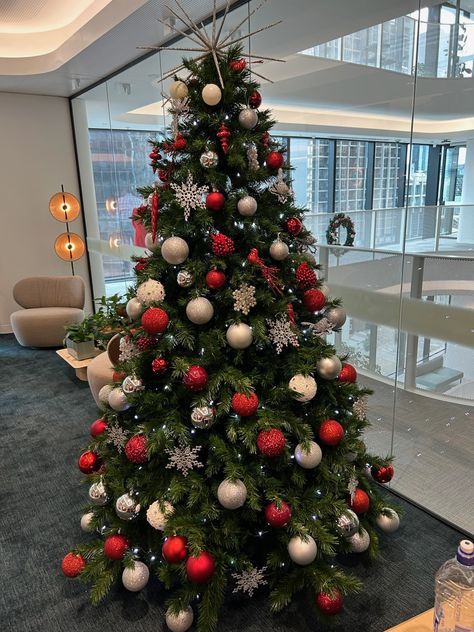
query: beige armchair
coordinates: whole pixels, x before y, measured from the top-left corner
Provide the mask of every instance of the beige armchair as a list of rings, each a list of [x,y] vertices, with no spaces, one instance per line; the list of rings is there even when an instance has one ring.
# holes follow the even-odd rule
[[[84,318],[85,287],[82,278],[77,276],[59,276],[57,277],[30,277],[17,282],[13,289],[13,295],[16,302],[24,308],[11,314],[10,318],[12,329],[19,344],[23,346],[40,347],[55,347],[62,346],[65,333],[65,327],[72,323],[80,323]]]

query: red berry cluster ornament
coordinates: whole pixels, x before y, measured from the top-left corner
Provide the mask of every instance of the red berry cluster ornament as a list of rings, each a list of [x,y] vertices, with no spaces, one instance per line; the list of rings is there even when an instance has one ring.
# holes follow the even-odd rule
[[[148,459],[147,450],[147,438],[143,435],[135,435],[128,440],[124,448],[125,454],[129,461],[136,464],[141,464],[145,463]]]
[[[158,171],[158,175],[161,181],[163,182],[167,182],[169,179],[169,174],[168,170],[164,169],[159,169]]]
[[[143,314],[141,318],[141,325],[146,332],[152,335],[163,333],[167,329],[169,322],[169,316],[163,309],[155,307],[149,307]]]
[[[315,272],[310,266],[307,262],[302,262],[298,267],[296,271],[296,282],[299,289],[308,289],[313,288],[317,281],[317,277]]]
[[[266,131],[262,134],[261,138],[261,142],[264,148],[268,149],[270,142],[270,135],[268,131]]]
[[[155,358],[152,362],[152,368],[153,372],[157,374],[161,374],[165,372],[167,370],[168,364],[167,360],[162,357],[158,357],[160,358]]]
[[[284,156],[280,152],[274,151],[269,153],[266,157],[266,162],[267,166],[271,169],[278,170],[283,166],[284,162]]]
[[[343,604],[343,597],[341,591],[337,590],[332,593],[324,592],[318,593],[315,598],[316,604],[318,608],[323,614],[332,616],[338,614],[342,610]]]
[[[338,377],[339,381],[351,383],[355,383],[357,379],[357,372],[355,368],[351,364],[347,363],[343,363],[342,369],[340,372]]]
[[[66,577],[73,578],[77,577],[82,571],[86,565],[86,561],[81,555],[70,552],[63,558],[61,565],[61,569],[63,573]]]
[[[288,219],[285,223],[285,228],[289,234],[293,235],[291,236],[296,236],[300,234],[303,228],[303,224],[301,220],[297,218],[293,217]]]
[[[231,135],[229,129],[223,122],[220,126],[218,131],[216,135],[221,145],[224,154],[228,153],[229,144],[229,140]]]
[[[257,437],[257,446],[259,450],[264,456],[275,457],[282,454],[286,445],[286,440],[285,436],[281,430],[274,428],[267,430],[262,430]]]
[[[213,253],[217,256],[227,256],[232,254],[235,250],[235,246],[233,240],[229,237],[220,232],[216,234],[212,235],[212,249]]]
[[[99,456],[95,453],[91,451],[86,451],[79,456],[78,462],[78,466],[81,472],[85,474],[90,474],[99,470],[102,464]]]
[[[392,465],[388,465],[386,466],[379,466],[381,467],[372,466],[370,470],[372,477],[378,482],[382,484],[388,483],[392,480],[394,473],[394,469]]]
[[[276,503],[272,502],[267,505],[265,509],[265,518],[268,524],[273,527],[280,528],[284,527],[290,522],[292,515],[290,506],[284,501],[280,501],[280,508],[278,508]]]
[[[172,564],[180,564],[187,556],[187,538],[179,535],[175,535],[167,538],[163,544],[162,549],[162,555],[166,562]]]
[[[157,340],[155,337],[151,336],[142,336],[137,339],[136,345],[138,350],[142,352],[153,348],[157,344]]]
[[[206,208],[211,211],[216,212],[222,210],[225,204],[225,197],[222,193],[217,191],[213,191],[207,195],[205,203],[206,203]]]
[[[181,133],[178,133],[173,143],[173,149],[176,151],[181,151],[185,149],[187,145],[187,141]]]
[[[149,155],[150,161],[151,159],[150,165],[153,169],[153,173],[155,173],[158,167],[158,162],[161,158],[161,156],[158,149],[155,146]]]
[[[247,63],[245,59],[241,58],[239,59],[230,61],[229,63],[229,67],[233,70],[237,72],[242,72],[246,67]]]
[[[357,488],[352,498],[349,495],[347,501],[350,507],[354,512],[358,514],[362,514],[366,512],[369,508],[370,504],[370,499],[368,495],[363,489]]]
[[[305,307],[308,311],[314,312],[319,311],[323,308],[326,302],[326,298],[323,292],[315,288],[312,288],[305,291],[303,297],[303,303]]]
[[[210,270],[206,275],[206,285],[211,289],[217,290],[221,288],[225,285],[226,281],[226,276],[223,271],[215,270]]]
[[[113,371],[112,380],[114,382],[122,382],[127,376],[126,372],[122,371]]]
[[[232,398],[231,402],[232,408],[235,413],[243,417],[247,417],[251,416],[256,413],[259,405],[259,398],[255,393],[251,393],[249,397],[243,393],[235,393]]]
[[[98,419],[91,424],[90,429],[90,433],[93,438],[95,438],[100,435],[106,430],[107,426],[107,424],[105,420],[101,418],[102,419]]]
[[[260,93],[257,90],[253,91],[249,98],[249,107],[255,109],[259,108],[262,102],[262,97]]]
[[[203,390],[206,386],[208,382],[208,374],[205,368],[201,366],[197,365],[191,365],[188,369],[183,379],[183,384],[187,389],[195,392]]]
[[[208,551],[202,551],[196,556],[190,556],[186,562],[186,571],[188,579],[193,582],[201,584],[209,581],[214,574],[215,570],[215,561],[213,556]]]
[[[109,559],[115,561],[122,560],[129,547],[129,542],[127,538],[123,535],[119,534],[115,534],[109,536],[105,539],[103,547],[104,555]]]
[[[325,444],[332,447],[336,446],[340,443],[344,436],[344,429],[342,425],[337,421],[332,419],[328,419],[323,421],[319,429],[318,435],[320,440]]]

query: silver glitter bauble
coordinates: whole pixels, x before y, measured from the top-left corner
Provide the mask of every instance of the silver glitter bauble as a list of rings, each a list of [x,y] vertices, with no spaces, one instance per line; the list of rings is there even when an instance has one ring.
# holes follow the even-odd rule
[[[212,318],[214,314],[214,309],[212,303],[207,299],[203,297],[199,297],[191,300],[186,307],[186,314],[189,320],[195,324],[202,325],[208,323]]]
[[[91,521],[95,515],[91,512],[85,514],[81,517],[80,524],[82,531],[87,532],[92,532],[96,529],[95,528],[91,523]]]
[[[188,87],[183,81],[177,80],[172,82],[169,88],[169,94],[172,99],[185,99],[188,95]]]
[[[393,510],[389,508],[384,507],[383,510],[387,512],[388,515],[381,514],[376,517],[376,523],[379,528],[386,533],[390,533],[394,532],[399,528],[400,524],[400,519],[397,513]]]
[[[306,376],[302,374],[297,374],[291,378],[288,385],[291,390],[295,392],[294,398],[302,402],[307,402],[314,398],[317,392],[317,384],[312,376]]]
[[[298,464],[301,467],[305,469],[312,469],[316,467],[321,463],[322,457],[322,452],[320,447],[315,441],[310,441],[310,445],[308,451],[304,449],[303,444],[298,444],[295,449],[295,458]]]
[[[316,367],[316,371],[320,377],[325,379],[330,380],[336,379],[340,372],[342,368],[342,364],[340,360],[336,355],[329,356],[331,357],[322,358],[317,362]]]
[[[159,235],[155,235],[155,240],[153,240],[152,233],[146,233],[145,238],[145,247],[152,252],[155,252],[159,250],[161,243],[161,238]]]
[[[121,387],[125,394],[132,394],[132,393],[144,390],[144,387],[141,380],[135,376],[127,376],[123,381]]]
[[[189,247],[186,241],[180,237],[172,236],[164,241],[162,245],[161,252],[162,257],[167,263],[175,265],[182,263],[186,260],[189,254]]]
[[[168,627],[171,632],[185,632],[192,626],[194,618],[194,614],[192,609],[189,605],[188,608],[179,612],[178,614],[174,614],[169,611],[166,614],[165,620]]]
[[[227,509],[236,509],[243,506],[247,497],[247,489],[243,481],[226,479],[220,483],[217,492],[217,496],[220,504]]]
[[[285,242],[280,239],[275,239],[272,243],[269,251],[272,258],[277,261],[282,261],[286,259],[289,255],[289,250],[288,246]]]
[[[100,389],[98,394],[99,406],[103,411],[109,403],[109,396],[111,392],[114,388],[112,385],[108,384],[106,385],[105,385]]]
[[[205,429],[210,427],[214,423],[215,417],[215,409],[206,405],[201,407],[193,407],[191,414],[191,420],[193,424],[196,428]]]
[[[238,119],[241,127],[248,130],[253,129],[257,125],[258,121],[258,115],[256,110],[249,108],[245,108],[240,111]]]
[[[346,320],[347,316],[345,310],[336,306],[335,308],[331,308],[324,313],[324,317],[332,324],[334,328],[338,329],[343,326]]]
[[[350,537],[357,533],[359,529],[359,520],[357,515],[351,509],[347,509],[341,514],[337,520],[337,529],[340,534],[345,537]]]
[[[238,324],[233,324],[228,327],[226,334],[226,338],[228,343],[232,348],[237,349],[244,349],[248,347],[252,344],[253,338],[252,330],[249,326],[244,323]]]
[[[362,527],[360,531],[351,536],[348,540],[351,546],[352,551],[356,553],[360,553],[366,551],[370,544],[370,537],[368,532]]]
[[[181,270],[177,275],[177,282],[180,287],[189,287],[193,282],[193,275],[187,270]]]
[[[154,501],[148,508],[146,514],[146,518],[149,524],[154,528],[158,530],[163,531],[166,525],[167,520],[174,511],[174,507],[170,503],[166,501],[160,504],[165,508],[162,511],[159,501]]]
[[[126,307],[126,311],[130,321],[134,321],[138,319],[141,315],[143,310],[143,306],[138,299],[134,297],[128,301]]]
[[[215,84],[206,84],[202,90],[201,95],[203,100],[207,105],[212,106],[217,105],[221,101],[222,95],[221,89]]]
[[[153,279],[149,279],[138,286],[136,294],[138,300],[144,305],[148,306],[154,303],[160,303],[164,300],[165,296],[165,290],[161,282]]]
[[[140,506],[138,502],[129,494],[125,493],[117,499],[115,505],[115,509],[117,516],[123,520],[131,520],[137,517],[137,516],[140,511]]]
[[[218,157],[217,153],[211,150],[209,150],[200,155],[200,162],[203,167],[207,168],[211,168],[215,167],[218,163]]]
[[[308,535],[305,540],[298,536],[292,537],[288,544],[288,552],[290,557],[296,564],[304,566],[310,564],[315,560],[317,553],[317,546],[315,541],[312,537]]]
[[[142,562],[138,561],[134,561],[134,565],[133,568],[126,567],[123,571],[122,576],[122,582],[125,588],[130,591],[137,592],[143,589],[148,583],[150,573],[148,567]]]
[[[121,388],[117,387],[113,388],[108,397],[108,402],[111,408],[117,412],[121,412],[126,410],[131,407],[128,401],[126,395]]]
[[[237,204],[237,209],[240,215],[245,216],[252,216],[256,213],[258,205],[256,199],[249,195],[240,198]]]
[[[106,504],[108,500],[107,492],[104,485],[102,481],[100,481],[92,484],[89,489],[89,498],[92,503],[101,506]]]

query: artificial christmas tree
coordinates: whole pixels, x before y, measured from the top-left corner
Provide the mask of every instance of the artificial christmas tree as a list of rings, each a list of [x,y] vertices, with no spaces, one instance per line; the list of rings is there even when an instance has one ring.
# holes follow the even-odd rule
[[[320,612],[333,615],[343,608],[343,593],[359,589],[359,581],[336,564],[335,555],[366,550],[374,557],[377,546],[376,523],[389,532],[398,520],[379,497],[368,463],[377,481],[388,481],[389,461],[368,454],[360,436],[367,424],[363,397],[368,392],[356,385],[354,368],[342,363],[323,336],[344,324],[345,315],[339,301],[329,299],[308,249],[312,241],[303,223],[303,211],[294,206],[283,148],[268,134],[273,124],[268,111],[260,109],[261,97],[238,45],[184,64],[191,77],[174,81],[170,88],[173,123],[169,138],[152,142],[152,167],[159,177],[153,185],[140,191],[145,201],[137,220],[149,230],[150,257],[138,260],[136,289],[128,307],[129,327],[122,332],[120,359],[115,369],[122,372],[121,384],[101,391],[102,418],[92,426],[93,440],[80,458],[80,469],[88,475],[91,502],[81,524],[100,533],[99,539],[77,546],[67,559],[67,573],[92,583],[92,599],[98,602],[121,576],[127,589],[137,591],[148,582],[148,570],[172,590],[165,617],[171,629],[187,630],[197,609],[197,629],[201,632],[215,630],[226,587],[252,595],[259,586],[269,585],[272,610],[279,611],[303,588],[310,589]]]

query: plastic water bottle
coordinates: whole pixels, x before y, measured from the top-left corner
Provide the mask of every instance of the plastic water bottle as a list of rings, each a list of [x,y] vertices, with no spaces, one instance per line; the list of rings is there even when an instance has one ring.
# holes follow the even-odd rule
[[[436,575],[435,582],[434,632],[474,632],[474,543],[468,540],[462,540],[457,550],[456,557],[449,560],[442,565]]]

